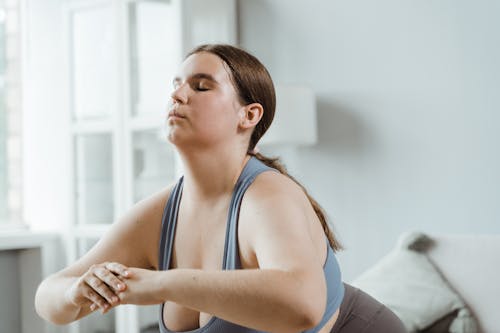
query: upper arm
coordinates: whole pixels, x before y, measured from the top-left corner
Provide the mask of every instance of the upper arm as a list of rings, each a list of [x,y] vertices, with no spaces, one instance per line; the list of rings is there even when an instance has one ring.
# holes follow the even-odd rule
[[[133,267],[148,268],[157,268],[157,259],[158,247],[161,231],[161,221],[163,210],[170,194],[172,185],[137,203],[128,211],[114,223],[110,227],[102,237],[89,251],[76,261],[58,273],[59,275],[68,276],[79,276],[89,269],[90,265],[106,262],[118,262],[126,266]]]
[[[289,178],[280,174],[272,173],[262,173],[247,191],[243,200],[240,213],[240,230],[254,253],[260,269],[277,269],[294,273],[298,277],[307,280],[309,285],[315,286],[317,292],[326,294],[326,283],[324,279],[323,268],[311,234],[310,225],[316,221],[311,221],[310,205],[304,192]]]

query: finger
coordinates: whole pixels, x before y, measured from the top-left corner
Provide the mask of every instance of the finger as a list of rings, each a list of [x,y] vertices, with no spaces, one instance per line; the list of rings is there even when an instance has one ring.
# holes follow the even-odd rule
[[[91,302],[93,302],[90,307],[91,311],[95,311],[98,307],[99,308],[103,311],[110,307],[109,303],[102,297],[96,292],[90,288],[87,288],[87,292],[86,290],[85,295]]]
[[[93,274],[86,275],[85,281],[89,287],[90,287],[106,301],[110,304],[115,304],[119,302],[119,299],[113,290],[111,290],[109,285],[102,281],[100,277]],[[99,275],[99,268],[98,268],[93,271]],[[107,273],[112,275],[111,273],[107,272]]]
[[[108,262],[110,263],[106,263],[105,267],[110,271],[115,273],[119,275],[127,278],[131,276],[131,273],[126,266],[116,262]]]
[[[126,284],[116,276],[107,269],[104,267],[98,267],[93,270],[95,276],[96,276],[108,285],[108,286],[112,288],[115,293],[115,294],[126,289]]]
[[[100,308],[97,304],[93,303],[90,306],[90,310],[93,312],[98,309]],[[112,306],[108,306],[103,309],[101,309],[101,314],[105,314],[111,310]]]

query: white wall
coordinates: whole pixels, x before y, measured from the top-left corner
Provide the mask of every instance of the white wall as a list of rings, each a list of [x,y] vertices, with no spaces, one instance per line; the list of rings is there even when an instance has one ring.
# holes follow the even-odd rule
[[[241,45],[257,55],[268,67],[276,83],[307,83],[317,94],[319,142],[316,146],[298,149],[297,165],[290,166],[329,214],[346,249],[338,255],[346,281],[351,280],[391,249],[402,230],[415,229],[433,233],[500,233],[500,94],[500,22],[498,18],[500,2],[483,0],[475,1],[389,1],[254,0],[239,2],[240,36]]]

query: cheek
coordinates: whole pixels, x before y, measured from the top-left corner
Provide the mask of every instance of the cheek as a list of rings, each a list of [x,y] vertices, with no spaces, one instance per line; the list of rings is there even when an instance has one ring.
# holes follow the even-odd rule
[[[234,108],[234,102],[232,99],[224,98],[217,96],[199,103],[196,107],[197,113],[196,117],[197,121],[197,127],[202,127],[224,131],[231,130],[233,127],[236,128],[239,120],[237,118],[237,112]]]
[[[226,136],[234,133],[237,126],[236,120],[232,116],[226,112],[218,112],[220,113],[210,115],[206,114],[197,125],[197,130],[199,133],[203,133],[209,136]]]

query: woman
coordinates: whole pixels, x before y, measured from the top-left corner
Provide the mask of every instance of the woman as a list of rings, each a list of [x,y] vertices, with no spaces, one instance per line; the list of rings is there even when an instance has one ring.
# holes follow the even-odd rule
[[[174,85],[168,117],[169,141],[174,144],[182,159],[185,175],[177,183],[138,203],[110,229],[94,248],[75,263],[44,280],[39,287],[36,296],[36,310],[42,317],[55,323],[64,324],[81,318],[98,309],[103,313],[120,304],[160,304],[160,332],[176,332],[192,330],[202,332],[353,332],[371,327],[363,332],[403,332],[399,322],[389,310],[362,292],[342,283],[339,268],[333,251],[341,248],[327,225],[321,209],[300,184],[293,180],[275,160],[266,158],[255,150],[256,144],[269,127],[274,116],[275,98],[273,83],[265,67],[254,57],[241,49],[226,45],[203,45],[191,52],[182,64]]]

